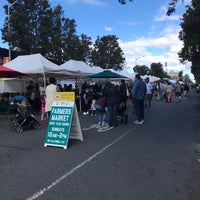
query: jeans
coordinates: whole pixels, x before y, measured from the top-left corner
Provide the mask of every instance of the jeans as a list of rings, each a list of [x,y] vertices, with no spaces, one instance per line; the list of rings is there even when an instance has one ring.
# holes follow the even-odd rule
[[[109,126],[117,126],[117,111],[118,103],[112,103],[107,105],[108,109],[108,120]]]
[[[141,100],[135,99],[134,102],[135,113],[138,121],[141,121],[143,119],[144,121],[144,100]]]
[[[101,106],[97,104],[95,104],[96,111],[98,112],[98,119],[100,123],[107,121],[106,120],[106,113],[105,109]]]

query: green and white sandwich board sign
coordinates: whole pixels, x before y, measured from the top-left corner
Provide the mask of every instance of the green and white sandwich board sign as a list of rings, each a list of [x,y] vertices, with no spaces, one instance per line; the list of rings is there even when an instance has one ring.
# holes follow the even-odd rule
[[[67,147],[69,138],[72,136],[72,138],[76,138],[82,140],[83,140],[82,134],[78,117],[76,106],[74,101],[54,101],[52,107],[49,121],[45,139],[45,143],[44,146],[50,146],[63,147],[65,150]],[[72,123],[73,124],[75,124],[75,129],[76,133],[71,133],[70,131]]]

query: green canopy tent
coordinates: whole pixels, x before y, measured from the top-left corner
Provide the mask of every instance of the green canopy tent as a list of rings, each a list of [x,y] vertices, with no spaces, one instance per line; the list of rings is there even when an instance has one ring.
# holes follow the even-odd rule
[[[124,76],[109,70],[103,70],[105,71],[101,72],[91,75],[87,76],[87,78],[128,78]]]

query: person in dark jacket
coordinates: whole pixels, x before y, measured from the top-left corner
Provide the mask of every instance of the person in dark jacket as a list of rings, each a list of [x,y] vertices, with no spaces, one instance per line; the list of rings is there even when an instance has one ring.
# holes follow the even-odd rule
[[[110,81],[108,81],[105,86],[103,90],[103,94],[105,97],[106,103],[108,110],[108,121],[109,127],[106,128],[111,129],[117,126],[117,110],[119,102],[119,90],[116,85],[115,87]]]
[[[124,79],[122,79],[121,82],[119,89],[119,95],[120,93],[119,97],[120,103],[124,103],[126,109],[126,104],[128,96],[127,97],[127,92],[128,88],[127,84],[126,84]]]
[[[132,92],[132,96],[135,112],[137,119],[135,122],[135,124],[143,124],[144,122],[144,101],[146,96],[147,88],[146,90],[146,85],[142,79],[141,78],[139,74],[136,74],[135,77],[135,82],[133,83]]]

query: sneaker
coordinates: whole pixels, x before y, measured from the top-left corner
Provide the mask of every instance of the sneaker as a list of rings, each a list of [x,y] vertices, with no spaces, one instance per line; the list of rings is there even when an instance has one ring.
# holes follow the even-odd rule
[[[105,125],[101,128],[105,129],[111,126],[108,124]]]
[[[142,123],[144,122],[136,120],[134,123],[140,125],[144,124]]]
[[[100,128],[101,127],[101,123],[99,122],[96,127],[96,128]]]
[[[102,126],[109,126],[109,124],[105,122],[102,122]]]
[[[142,119],[141,122],[144,123],[144,119]]]

